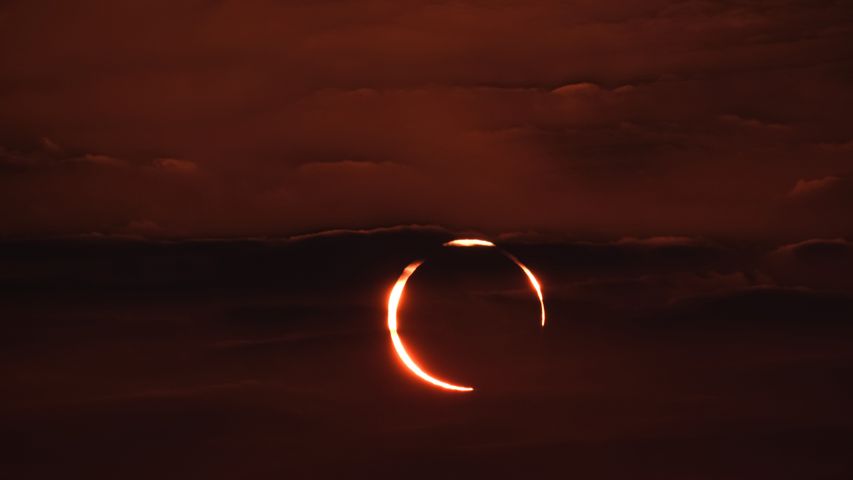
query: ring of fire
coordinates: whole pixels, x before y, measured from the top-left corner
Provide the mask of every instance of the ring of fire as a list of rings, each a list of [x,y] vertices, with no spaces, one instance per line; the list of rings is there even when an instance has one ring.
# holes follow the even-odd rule
[[[436,387],[451,391],[466,392],[474,391],[474,387],[457,385],[440,379],[422,369],[409,355],[398,333],[398,310],[407,281],[423,261],[416,261],[411,263],[406,267],[398,278],[389,295],[387,315],[387,324],[393,346],[398,357],[407,369],[422,380]],[[538,298],[540,306],[541,327],[545,327],[546,314],[543,295],[540,284],[531,270],[524,265],[519,259],[507,252],[500,250],[503,254],[516,264],[524,273]],[[446,247],[496,247],[494,243],[485,240],[475,239],[456,239],[442,245]]]

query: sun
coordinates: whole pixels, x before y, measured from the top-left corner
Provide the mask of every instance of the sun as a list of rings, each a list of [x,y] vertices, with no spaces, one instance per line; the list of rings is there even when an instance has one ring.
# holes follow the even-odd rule
[[[398,332],[398,310],[403,297],[406,284],[409,279],[423,262],[415,261],[405,267],[392,288],[388,298],[387,317],[387,324],[393,347],[399,359],[408,370],[421,380],[438,388],[456,392],[469,392],[474,391],[474,387],[455,384],[438,378],[420,367],[409,354]],[[544,300],[540,283],[531,270],[513,255],[501,250],[503,254],[515,263],[524,273],[537,296],[540,304],[540,311],[541,327],[545,325],[546,314]],[[442,244],[447,247],[483,247],[496,248],[495,244],[486,240],[465,238],[453,240]]]

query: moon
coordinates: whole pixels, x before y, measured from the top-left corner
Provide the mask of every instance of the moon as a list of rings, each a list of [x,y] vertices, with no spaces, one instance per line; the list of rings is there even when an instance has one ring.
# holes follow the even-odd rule
[[[448,381],[440,379],[432,374],[428,373],[415,362],[409,354],[398,332],[398,310],[408,280],[424,261],[414,261],[407,266],[400,275],[392,288],[388,299],[387,324],[393,346],[398,357],[405,367],[421,380],[438,388],[459,392],[468,392],[475,391],[473,387],[454,384]],[[545,327],[546,314],[541,285],[531,270],[513,255],[501,250],[503,254],[516,264],[524,273],[537,296],[540,304],[540,312],[541,326]],[[495,244],[487,240],[463,238],[450,241],[442,245],[446,247],[481,247],[496,248]]]

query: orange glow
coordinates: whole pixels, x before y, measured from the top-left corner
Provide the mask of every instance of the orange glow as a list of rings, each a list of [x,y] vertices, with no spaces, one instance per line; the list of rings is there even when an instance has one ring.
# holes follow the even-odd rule
[[[419,367],[406,350],[398,333],[397,311],[400,303],[407,280],[421,264],[421,261],[416,261],[407,266],[401,274],[391,291],[388,302],[388,326],[394,347],[399,358],[407,368],[424,381],[441,388],[452,391],[469,392],[475,390],[471,387],[455,385],[438,379],[432,376]]]
[[[495,247],[495,244],[489,241],[478,239],[456,239],[445,243],[443,246],[462,247]]]
[[[543,295],[540,284],[532,271],[514,256],[506,252],[502,252],[509,258],[520,267],[527,277],[539,300],[540,304],[541,327],[545,327],[546,315]],[[465,238],[461,239],[456,239],[445,243],[443,246],[464,247],[495,247],[495,244],[489,241],[480,239],[472,239]]]
[[[520,261],[514,256],[505,252],[503,253],[508,257],[517,265],[522,269],[536,293],[540,303],[541,321],[541,326],[544,327],[546,319],[546,314],[543,295],[540,284],[530,269],[529,269]]]
[[[411,372],[424,381],[440,388],[453,391],[466,392],[474,391],[474,387],[456,385],[439,379],[431,375],[418,366],[408,353],[398,333],[398,325],[397,314],[406,284],[409,278],[423,262],[415,261],[408,265],[399,276],[389,295],[388,303],[387,324],[395,351],[400,360]],[[501,252],[519,267],[525,274],[536,294],[540,303],[541,327],[545,327],[546,315],[543,295],[540,283],[531,270],[512,254],[501,250]],[[444,246],[465,247],[496,247],[493,243],[485,240],[473,239],[457,239],[444,244]]]

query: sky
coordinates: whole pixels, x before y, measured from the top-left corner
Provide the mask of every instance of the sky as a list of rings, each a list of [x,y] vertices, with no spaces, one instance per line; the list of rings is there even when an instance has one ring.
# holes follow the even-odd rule
[[[773,239],[789,242],[849,236],[853,232],[850,111],[853,106],[853,47],[850,3],[839,1],[530,1],[520,2],[364,1],[282,2],[266,1],[30,2],[13,0],[0,3],[0,234],[11,238],[93,234],[171,238],[277,236],[333,229],[419,224],[492,233],[545,232],[574,236],[692,235]]]
[[[853,3],[845,0],[579,0],[48,1],[0,0],[0,379],[0,465],[17,480],[73,477],[141,479],[423,478],[736,479],[853,479],[853,376]],[[407,282],[397,330],[411,357],[434,376],[477,389],[469,394],[434,389],[409,371],[395,352],[387,324],[389,292],[402,270],[413,261],[425,261]],[[496,249],[442,247],[453,238],[486,238],[531,269],[542,286],[548,323],[541,328],[539,304],[520,269]]]

